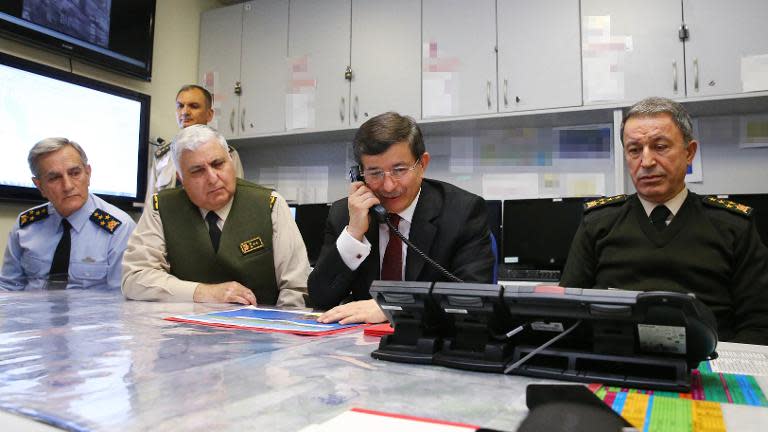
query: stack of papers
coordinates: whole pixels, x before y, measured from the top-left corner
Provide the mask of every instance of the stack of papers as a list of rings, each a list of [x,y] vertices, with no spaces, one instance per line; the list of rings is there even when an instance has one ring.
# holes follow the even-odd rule
[[[366,327],[364,331],[364,335],[369,336],[379,337],[390,334],[394,333],[394,330],[389,323],[383,323],[379,324],[373,325]]]
[[[165,318],[165,320],[211,326],[267,332],[276,332],[319,336],[337,333],[360,327],[364,324],[351,324],[343,325],[336,323],[318,323],[317,318],[322,314],[316,312],[296,311],[261,308],[253,306],[248,306],[237,309],[192,315],[178,315]]]

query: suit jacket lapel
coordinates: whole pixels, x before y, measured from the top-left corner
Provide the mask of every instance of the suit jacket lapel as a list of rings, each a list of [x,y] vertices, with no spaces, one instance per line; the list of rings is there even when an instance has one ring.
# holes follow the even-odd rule
[[[437,233],[437,227],[433,221],[442,213],[443,201],[441,197],[426,180],[422,182],[419,200],[416,207],[411,225],[409,236],[409,240],[413,243],[426,254],[429,255],[435,237]],[[405,280],[418,280],[425,263],[424,259],[413,251],[409,249],[406,257]]]

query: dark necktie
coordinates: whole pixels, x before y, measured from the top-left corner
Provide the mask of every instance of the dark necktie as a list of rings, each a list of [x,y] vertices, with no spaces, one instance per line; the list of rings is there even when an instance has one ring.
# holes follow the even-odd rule
[[[63,234],[55,250],[49,274],[49,280],[66,282],[68,279],[68,270],[70,257],[71,241],[70,231],[71,225],[67,219],[62,219]]]
[[[382,263],[381,280],[402,280],[402,240],[390,228],[389,233],[389,240],[385,250],[385,252]],[[398,228],[400,219],[401,219],[399,215],[390,213],[388,216],[390,221],[395,228]]]
[[[650,219],[652,224],[657,230],[661,232],[667,226],[666,221],[671,212],[667,207],[663,205],[659,205],[653,209],[650,215]]]
[[[213,211],[209,211],[205,218],[208,224],[209,234],[213,247],[217,253],[221,236],[221,231],[218,226],[217,223],[219,219],[218,215]]]

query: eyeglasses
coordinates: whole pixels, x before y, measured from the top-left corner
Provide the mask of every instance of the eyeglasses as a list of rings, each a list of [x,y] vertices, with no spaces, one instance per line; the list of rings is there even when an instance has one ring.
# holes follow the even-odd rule
[[[384,181],[385,175],[388,174],[395,180],[399,180],[417,167],[420,161],[419,157],[413,165],[409,167],[399,166],[395,167],[388,171],[375,169],[376,170],[364,170],[363,175],[367,182],[376,184]]]

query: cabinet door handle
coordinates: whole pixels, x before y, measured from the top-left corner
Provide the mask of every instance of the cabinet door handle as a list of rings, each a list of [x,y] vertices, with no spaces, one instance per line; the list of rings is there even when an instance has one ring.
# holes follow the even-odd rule
[[[242,110],[241,118],[240,119],[241,129],[244,133],[245,129],[245,120],[246,110],[244,107]]]
[[[504,106],[507,107],[508,105],[508,94],[507,96],[508,90],[508,80],[506,79],[504,79],[503,84],[504,85],[503,90],[503,94]]]
[[[358,119],[358,116],[359,100],[357,95],[356,95],[354,100],[353,111],[354,119],[355,123]]]
[[[698,59],[694,58],[693,62],[694,72],[694,89],[697,93],[699,90],[699,70]]]
[[[346,111],[345,104],[345,98],[343,97],[341,97],[340,108],[340,118],[343,123],[345,119],[345,109]]]
[[[234,124],[235,116],[235,109],[233,108],[231,112],[230,119],[230,128],[232,133],[234,133],[235,128]]]
[[[677,64],[676,60],[673,60],[672,64],[673,78],[673,92],[676,93],[678,92],[678,77]]]
[[[492,104],[491,95],[491,82],[489,79],[487,82],[487,105],[490,110]]]

